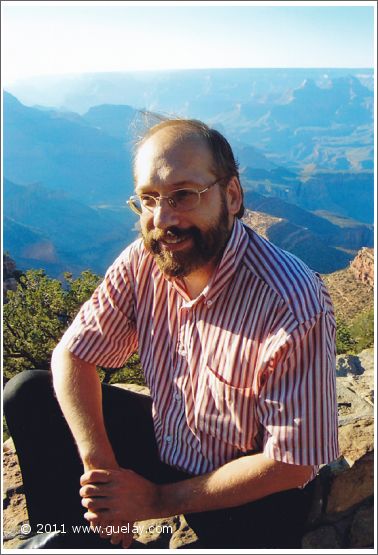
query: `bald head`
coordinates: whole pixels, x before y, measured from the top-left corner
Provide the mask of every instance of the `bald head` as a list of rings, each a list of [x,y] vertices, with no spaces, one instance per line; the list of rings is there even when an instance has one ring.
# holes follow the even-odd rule
[[[213,157],[208,145],[202,137],[190,130],[184,131],[178,126],[169,126],[157,130],[140,144],[135,157],[134,166],[135,182],[141,184],[147,183],[152,180],[151,171],[153,169],[153,177],[154,181],[169,182],[171,173],[180,166],[183,169],[190,165],[198,168],[198,176],[200,177],[204,169],[214,176],[217,176],[217,169],[214,163]]]

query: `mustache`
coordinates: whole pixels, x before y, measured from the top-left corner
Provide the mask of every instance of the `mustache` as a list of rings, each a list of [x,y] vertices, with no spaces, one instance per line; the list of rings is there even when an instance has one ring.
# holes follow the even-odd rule
[[[197,247],[201,244],[201,232],[196,227],[192,227],[183,229],[175,226],[162,230],[155,229],[148,232],[145,236],[145,242],[149,249],[155,254],[160,254],[161,250],[161,241],[172,239],[191,238]]]
[[[173,226],[163,231],[161,230],[154,230],[149,233],[150,240],[157,242],[162,240],[176,238],[178,239],[184,237],[191,237],[195,240],[198,235],[199,231],[194,227],[183,229]]]

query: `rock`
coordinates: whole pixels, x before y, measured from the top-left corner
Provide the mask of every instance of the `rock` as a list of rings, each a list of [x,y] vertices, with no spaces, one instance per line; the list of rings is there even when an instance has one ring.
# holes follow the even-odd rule
[[[367,348],[362,351],[358,356],[360,360],[361,364],[364,369],[364,375],[367,376],[374,376],[374,362],[375,364],[374,355],[374,349],[372,348]]]
[[[184,516],[182,514],[180,517],[180,525],[179,529],[174,532],[170,540],[169,544],[169,548],[172,549],[189,548],[187,547],[194,548],[199,547],[199,543],[198,538],[194,531],[190,527],[186,521]]]
[[[338,407],[339,421],[339,425],[351,423],[364,416],[373,415],[374,411],[374,353],[373,349],[366,349],[358,355],[338,355],[336,362]]]
[[[3,475],[4,479],[3,484],[3,535],[4,547],[9,549],[17,548],[25,538],[21,531],[21,526],[28,523],[28,517],[25,498],[23,492],[22,477],[18,462],[17,456],[14,450],[9,450],[3,453]]]
[[[343,517],[332,523],[336,531],[338,537],[341,542],[343,547],[349,547],[349,533],[351,525],[353,518],[353,513],[347,514],[349,513],[343,514],[347,515]]]
[[[354,463],[352,468],[333,477],[329,494],[326,512],[328,518],[334,520],[338,518],[340,514],[350,509],[374,495],[374,453],[370,452]]]
[[[350,423],[357,420],[359,418],[373,415],[374,411],[373,405],[366,396],[366,388],[354,380],[352,381],[347,378],[337,378],[337,398],[338,406],[339,426]]]
[[[198,541],[196,534],[188,525],[183,515],[176,515],[176,516],[163,519],[154,519],[135,523],[138,530],[134,537],[134,542],[132,548],[144,547],[150,549],[155,549],[159,548],[166,549],[177,549],[190,547],[193,548]]]
[[[350,269],[357,280],[368,285],[372,287],[374,286],[374,249],[372,248],[363,247],[358,253],[350,265]]]
[[[367,453],[373,451],[374,447],[374,421],[372,416],[359,419],[355,422],[339,427],[339,442],[340,450],[344,458],[348,463],[350,467]]]
[[[138,530],[133,539],[147,547],[150,549],[163,548],[168,548],[170,539],[173,533],[179,529],[180,525],[180,517],[178,516],[161,519],[155,519],[134,523]]]
[[[350,466],[343,456],[341,455],[339,458],[334,461],[333,461],[327,465],[323,466],[321,470],[326,477],[325,480],[329,480],[331,476],[335,476],[350,469]]]
[[[302,549],[324,549],[328,548],[334,549],[341,548],[342,544],[334,527],[330,525],[326,526],[322,526],[312,531],[307,533],[302,539]]]
[[[136,384],[122,383],[116,383],[111,385],[133,391],[140,394],[150,396],[150,392],[148,388],[148,387]]]
[[[321,521],[324,509],[325,487],[324,472],[321,471],[315,479],[315,486],[311,506],[307,520],[307,528],[312,528]]]
[[[10,436],[3,444],[3,452],[15,451],[14,443],[12,438]]]
[[[374,539],[374,505],[362,506],[355,513],[350,532],[350,547],[354,548],[373,547]]]

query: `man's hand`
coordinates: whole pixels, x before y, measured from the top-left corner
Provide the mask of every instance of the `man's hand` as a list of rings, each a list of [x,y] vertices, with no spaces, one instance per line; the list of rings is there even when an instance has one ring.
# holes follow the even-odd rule
[[[122,544],[119,546],[125,549],[129,548],[133,540],[133,522],[114,520],[110,520],[107,513],[101,513],[95,518],[91,519],[90,524],[92,530],[99,533],[99,536],[104,539],[108,539],[112,545]],[[86,462],[84,465],[85,473],[86,476],[92,469],[91,465]],[[116,464],[110,464],[105,467],[114,470],[118,470],[120,467]],[[100,528],[101,532],[98,532]]]
[[[131,470],[119,468],[106,470],[100,469],[93,469],[88,471],[82,476],[80,481],[81,485],[80,494],[82,498],[82,505],[88,510],[84,517],[92,523],[108,521],[125,522],[134,522],[140,520],[145,520],[160,516],[158,512],[160,492],[159,487]]]

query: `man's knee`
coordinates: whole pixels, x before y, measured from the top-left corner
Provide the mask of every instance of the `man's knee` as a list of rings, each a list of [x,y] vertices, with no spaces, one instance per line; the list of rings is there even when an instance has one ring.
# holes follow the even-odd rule
[[[43,391],[44,395],[48,389],[52,390],[51,373],[46,370],[25,370],[16,375],[9,380],[5,386],[3,394],[3,403],[5,416],[14,406],[14,408],[20,405],[24,407],[31,401],[34,405]]]

